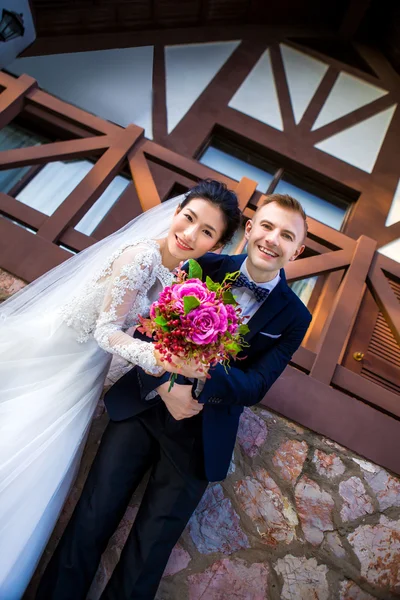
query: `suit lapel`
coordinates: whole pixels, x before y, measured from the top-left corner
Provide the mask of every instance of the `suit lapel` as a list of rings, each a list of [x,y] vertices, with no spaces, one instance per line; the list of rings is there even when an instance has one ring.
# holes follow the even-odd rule
[[[290,290],[287,284],[283,268],[280,272],[281,279],[277,286],[272,291],[264,302],[251,318],[248,323],[250,330],[245,337],[245,341],[249,342],[255,334],[259,332],[268,322],[272,321],[279,312],[287,305],[290,300]]]
[[[216,281],[220,283],[224,278],[227,273],[231,273],[239,270],[242,264],[246,258],[246,255],[228,255],[222,263],[216,275]]]

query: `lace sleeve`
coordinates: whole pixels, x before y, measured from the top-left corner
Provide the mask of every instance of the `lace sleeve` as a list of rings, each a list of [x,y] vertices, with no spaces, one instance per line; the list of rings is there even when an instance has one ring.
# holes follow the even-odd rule
[[[156,375],[163,371],[157,366],[154,354],[154,345],[150,342],[138,340],[125,333],[123,329],[127,317],[136,299],[138,291],[149,286],[149,281],[152,276],[152,268],[154,264],[154,253],[150,250],[137,247],[125,250],[114,262],[112,266],[112,271],[101,309],[94,332],[94,337],[100,347],[110,353],[119,355],[128,361]]]

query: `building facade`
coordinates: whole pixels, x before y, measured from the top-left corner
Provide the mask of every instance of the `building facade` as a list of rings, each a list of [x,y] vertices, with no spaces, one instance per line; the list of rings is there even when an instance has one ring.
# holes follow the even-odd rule
[[[244,415],[235,459],[226,485],[213,485],[180,544],[162,586],[160,598],[220,599],[230,580],[238,581],[238,598],[310,598],[314,588],[320,598],[396,598],[400,592],[399,548],[400,466],[400,167],[398,156],[400,133],[400,77],[380,53],[362,44],[355,46],[356,58],[344,62],[306,43],[276,32],[243,27],[242,36],[189,43],[187,32],[168,44],[150,36],[142,46],[24,57],[0,74],[0,260],[3,288],[22,285],[118,229],[135,216],[207,177],[219,178],[237,191],[245,219],[250,218],[266,193],[290,193],[302,202],[309,217],[309,233],[305,255],[287,268],[288,279],[314,316],[301,348],[258,408]],[[136,507],[135,497],[121,528],[98,575],[94,598],[116,557]],[[81,476],[70,500],[72,506],[105,419],[100,406]],[[380,534],[384,567],[362,551],[363,542]],[[241,232],[226,252],[246,251]],[[301,574],[291,595],[291,574],[295,572]],[[55,537],[71,509],[68,505]],[[221,537],[211,539],[216,527]],[[254,503],[263,508],[253,514]],[[209,584],[210,596],[202,595]]]

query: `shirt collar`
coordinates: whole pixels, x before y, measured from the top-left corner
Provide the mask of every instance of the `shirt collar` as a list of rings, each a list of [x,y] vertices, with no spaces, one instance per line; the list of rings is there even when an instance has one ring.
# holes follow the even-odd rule
[[[247,277],[250,281],[254,283],[259,287],[264,289],[268,289],[271,292],[276,286],[279,282],[281,278],[279,272],[277,274],[272,280],[266,282],[260,283],[254,281],[249,274],[248,271],[246,264],[247,262],[247,257],[243,262],[240,268],[240,272]]]

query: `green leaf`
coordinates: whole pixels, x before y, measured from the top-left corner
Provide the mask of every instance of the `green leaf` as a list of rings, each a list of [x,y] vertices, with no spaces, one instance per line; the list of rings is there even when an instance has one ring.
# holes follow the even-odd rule
[[[237,304],[237,302],[234,297],[231,291],[230,290],[226,290],[223,294],[223,300],[224,304],[238,305]]]
[[[157,325],[161,326],[164,331],[168,331],[167,320],[162,316],[157,316],[154,320],[154,321]]]
[[[246,335],[250,330],[248,326],[249,325],[243,324],[239,326],[238,331],[241,336]]]
[[[225,344],[225,348],[231,353],[239,353],[241,349],[241,346],[237,343],[234,341],[228,342],[230,343]]]
[[[186,316],[191,310],[192,310],[200,305],[200,302],[196,297],[192,296],[185,296],[184,299],[184,312]]]
[[[213,282],[213,281],[208,275],[206,278],[206,283],[208,290],[216,292],[221,286],[221,284]]]
[[[154,320],[155,323],[161,326],[166,326],[167,324],[167,320],[162,316],[157,316]]]
[[[233,283],[239,276],[240,275],[240,271],[236,271],[236,272],[226,274],[222,283],[223,284],[229,282]]]
[[[193,259],[189,259],[189,279],[197,278],[198,279],[202,280],[203,272],[201,267],[199,263]]]

